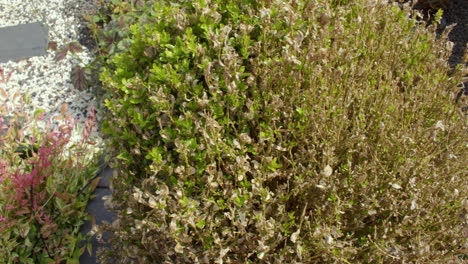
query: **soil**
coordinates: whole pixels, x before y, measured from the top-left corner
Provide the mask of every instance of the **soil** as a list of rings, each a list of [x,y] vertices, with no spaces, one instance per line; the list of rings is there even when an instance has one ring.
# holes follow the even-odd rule
[[[448,27],[455,25],[449,34],[449,39],[453,44],[452,52],[448,62],[453,67],[461,63],[466,68],[468,68],[468,0],[452,0],[444,11],[443,19],[446,24],[445,26]],[[461,89],[457,96],[456,102],[461,104],[462,110],[468,113],[468,75],[466,75],[461,86]]]
[[[453,49],[449,61],[449,62],[453,67],[457,64],[463,64],[468,67],[468,61],[464,57],[466,52],[468,40],[468,1],[464,0],[453,0],[449,6],[449,8],[445,10],[444,15],[445,20],[448,26],[452,25],[456,25],[449,34],[449,40],[454,43]]]

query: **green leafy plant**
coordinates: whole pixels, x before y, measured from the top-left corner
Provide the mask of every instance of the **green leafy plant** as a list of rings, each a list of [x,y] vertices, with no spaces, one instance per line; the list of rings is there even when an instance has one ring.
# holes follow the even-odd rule
[[[71,78],[73,86],[78,90],[82,91],[88,88],[90,82],[91,70],[93,68],[90,64],[88,67],[83,67],[79,65],[75,65],[72,69],[71,74]],[[48,44],[48,49],[53,50],[51,51],[56,51],[55,58],[56,61],[60,61],[64,59],[68,54],[74,54],[78,53],[83,52],[83,48],[80,43],[76,42],[70,42],[58,49],[58,44],[54,41],[50,41]],[[82,60],[78,57],[75,56],[76,59],[82,63]]]
[[[113,180],[112,205],[119,219],[103,229],[114,233],[112,250],[101,255],[102,261],[116,263],[447,263],[459,261],[466,242],[462,233],[467,212],[463,205],[468,190],[462,187],[466,177],[466,118],[452,102],[462,75],[460,68],[452,72],[445,61],[449,53],[443,47],[444,36],[436,39],[434,26],[424,27],[407,15],[409,11],[384,3],[361,1],[247,1],[196,0],[192,1],[155,1],[148,5],[139,5],[132,1],[112,1],[104,19],[93,25],[99,43],[106,43],[108,34],[122,31],[128,47],[107,52],[109,46],[101,45],[102,66],[100,78],[106,91],[105,104],[108,109],[102,127],[117,175]],[[140,14],[122,29],[117,22],[128,14]]]
[[[14,70],[9,72],[5,77],[5,74],[4,69],[0,67],[0,83],[7,83],[9,81],[11,77],[14,72]]]
[[[22,106],[27,105],[28,97],[19,97],[19,104],[4,104],[0,109],[0,143],[2,147],[0,158],[0,263],[77,263],[85,247],[78,244],[86,238],[79,233],[79,229],[87,217],[85,207],[97,180],[87,189],[83,188],[96,172],[98,155],[102,150],[91,139],[91,133],[94,128],[94,114],[90,119],[86,120],[79,141],[70,139],[78,124],[69,116],[65,116],[66,108],[62,107],[62,117],[58,117],[58,126],[52,129],[51,120],[43,131],[38,129],[37,122],[44,120],[40,109],[31,117],[22,111]],[[15,109],[8,121],[4,116],[11,113]]]
[[[98,87],[102,86],[99,80],[99,69],[105,64],[107,59],[120,52],[127,50],[131,42],[130,35],[130,26],[140,19],[144,20],[149,18],[149,13],[145,11],[151,10],[154,0],[119,1],[111,0],[99,0],[97,3],[99,7],[95,13],[85,16],[85,20],[89,22],[89,29],[95,40],[98,48],[96,52],[98,55],[91,63],[86,66],[86,75],[74,74],[75,77],[85,76],[86,83],[95,83]],[[105,99],[106,93],[102,90],[97,88],[96,93],[97,105],[101,113],[107,110],[102,103]]]
[[[65,58],[68,53],[69,52],[73,54],[78,53],[83,51],[83,49],[79,43],[77,42],[71,42],[67,44],[62,46],[57,52],[55,58],[56,61],[59,61]],[[57,48],[56,43],[54,42],[49,42],[49,43],[48,47],[53,50],[56,50]]]

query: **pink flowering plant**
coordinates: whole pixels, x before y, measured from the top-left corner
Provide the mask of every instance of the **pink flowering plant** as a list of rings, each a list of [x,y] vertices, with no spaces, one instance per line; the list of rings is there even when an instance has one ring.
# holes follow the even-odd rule
[[[85,208],[98,179],[93,180],[89,186],[85,187],[96,174],[98,167],[98,159],[102,150],[91,138],[95,123],[94,111],[91,109],[91,116],[85,121],[84,126],[79,126],[66,112],[66,106],[62,106],[62,116],[54,118],[57,123],[55,127],[50,120],[44,120],[44,112],[37,110],[31,118],[20,107],[27,104],[29,98],[22,96],[18,105],[10,106],[4,105],[0,107],[0,263],[78,263],[79,257],[85,249],[79,242],[87,238],[80,235],[79,230],[87,216]],[[44,130],[38,128],[39,121],[47,123]],[[26,136],[25,124],[30,124],[30,133]],[[78,140],[73,140],[74,130],[80,136]],[[11,108],[17,110],[7,118],[7,114],[12,112]]]

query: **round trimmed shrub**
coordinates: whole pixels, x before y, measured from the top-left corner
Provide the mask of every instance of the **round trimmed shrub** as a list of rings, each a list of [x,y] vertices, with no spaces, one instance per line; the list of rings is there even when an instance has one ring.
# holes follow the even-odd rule
[[[122,263],[446,263],[461,261],[464,244],[463,225],[466,215],[466,136],[465,118],[452,102],[461,76],[458,70],[451,72],[445,61],[448,55],[431,27],[426,29],[407,17],[407,11],[372,1],[282,1],[216,0],[162,1],[150,5],[135,5],[142,18],[131,26],[125,43],[130,43],[127,49],[109,56],[100,78],[107,91],[105,103],[108,111],[103,127],[118,175],[113,180],[114,191],[112,204],[119,220],[106,228],[114,233],[113,250],[101,259]]]

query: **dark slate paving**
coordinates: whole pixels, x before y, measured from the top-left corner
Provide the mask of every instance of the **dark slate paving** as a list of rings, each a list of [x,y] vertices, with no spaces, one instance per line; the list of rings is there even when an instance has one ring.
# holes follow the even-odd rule
[[[97,186],[99,188],[110,188],[110,178],[112,175],[113,171],[110,167],[106,167],[108,168],[104,169],[100,175],[100,180]]]
[[[92,216],[94,216],[97,225],[102,224],[104,220],[108,223],[112,223],[116,216],[113,212],[110,211],[105,208],[104,203],[103,197],[111,194],[112,193],[109,187],[109,178],[112,174],[113,170],[108,166],[101,174],[101,180],[96,189],[94,193],[95,197],[89,201],[87,208],[88,213]],[[98,242],[94,235],[91,240],[92,248],[92,252],[91,256],[86,249],[84,253],[80,258],[80,264],[98,264],[97,259],[96,253],[98,248],[108,248],[110,244],[102,244]],[[82,226],[81,231],[82,234],[87,234],[91,230],[92,226],[91,221],[86,221],[84,225]],[[110,234],[104,234],[104,240],[106,241]]]
[[[24,24],[13,26],[0,28],[0,62],[6,62],[10,60],[16,60],[23,59],[35,56],[42,56],[46,54],[48,42],[48,27],[39,22]]]

